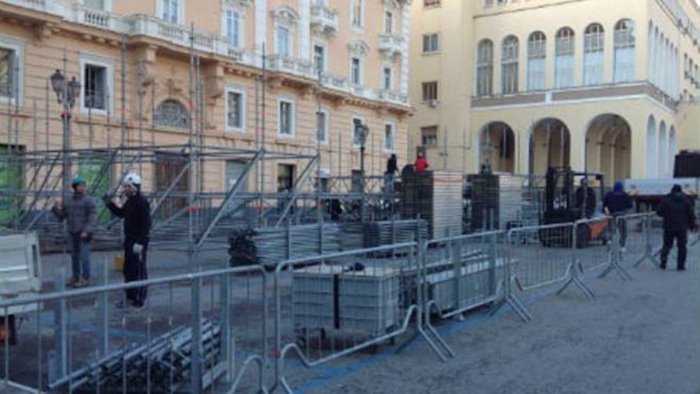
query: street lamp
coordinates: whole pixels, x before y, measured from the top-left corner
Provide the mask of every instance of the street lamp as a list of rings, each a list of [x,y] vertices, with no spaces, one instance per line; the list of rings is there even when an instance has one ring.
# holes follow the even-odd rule
[[[357,136],[360,147],[360,180],[361,202],[361,222],[365,220],[365,173],[365,147],[367,138],[369,134],[369,127],[362,123],[361,119],[355,119],[353,120],[355,131],[355,135]]]
[[[74,76],[67,82],[65,77],[58,69],[50,78],[52,88],[56,94],[58,103],[63,105],[63,110],[61,114],[63,122],[63,142],[64,146],[63,165],[63,175],[64,199],[70,185],[71,167],[70,151],[71,121],[71,111],[80,95],[81,86]]]

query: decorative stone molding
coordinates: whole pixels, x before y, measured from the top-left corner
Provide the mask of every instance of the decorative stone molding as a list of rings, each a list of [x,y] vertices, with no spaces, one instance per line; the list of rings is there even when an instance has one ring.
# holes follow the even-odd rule
[[[347,45],[349,51],[352,56],[365,57],[369,53],[370,49],[368,44],[362,40],[358,40]]]

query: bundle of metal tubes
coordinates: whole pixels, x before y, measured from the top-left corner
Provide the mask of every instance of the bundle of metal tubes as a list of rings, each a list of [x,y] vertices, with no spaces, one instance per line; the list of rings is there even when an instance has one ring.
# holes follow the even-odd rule
[[[121,388],[125,381],[129,387],[144,387],[148,384],[158,392],[175,392],[187,387],[190,383],[192,344],[192,327],[179,327],[160,336],[145,344],[128,346],[93,362],[63,378],[49,384],[49,390],[67,389],[94,392],[116,387]],[[220,327],[209,321],[202,321],[202,357],[200,361],[204,374],[212,375],[221,359],[221,348]],[[215,380],[216,376],[211,376],[203,381],[207,387]]]
[[[258,262],[265,265],[275,264],[288,259],[300,258],[312,255],[326,254],[340,251],[340,230],[337,224],[324,224],[321,229],[317,223],[310,225],[299,225],[275,228],[257,229],[253,238],[257,252]]]
[[[344,250],[359,249],[412,241],[428,238],[428,223],[424,220],[389,220],[387,221],[382,221],[362,223],[346,223],[341,225],[342,234],[341,243]]]

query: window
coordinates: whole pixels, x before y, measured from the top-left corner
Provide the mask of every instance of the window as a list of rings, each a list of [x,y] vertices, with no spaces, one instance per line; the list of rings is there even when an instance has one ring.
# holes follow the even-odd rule
[[[438,84],[435,80],[430,82],[426,82],[422,83],[422,101],[427,102],[433,101],[438,99]]]
[[[323,72],[326,70],[325,49],[323,46],[319,45],[314,45],[314,66],[316,70],[316,71],[320,71]]]
[[[4,46],[0,46],[0,98],[4,101],[9,101],[17,95],[17,89],[21,87],[19,83],[20,70],[19,55],[18,48],[7,47],[3,45]]]
[[[351,24],[353,27],[360,28],[363,26],[363,3],[362,5],[363,0],[352,0],[351,9]]]
[[[294,136],[294,105],[292,101],[281,99],[278,105],[279,111],[278,134],[284,136]]]
[[[236,47],[242,47],[242,42],[241,37],[242,31],[241,14],[236,10],[229,9],[225,11],[225,34],[226,38],[230,44]]]
[[[384,142],[384,149],[387,151],[394,151],[395,149],[395,139],[394,126],[391,124],[387,123],[386,125],[385,123]]]
[[[357,148],[361,146],[362,138],[361,133],[355,126],[356,121],[360,121],[363,125],[364,124],[364,120],[362,118],[354,117],[353,116],[351,124],[352,130],[352,139],[353,147]]]
[[[478,44],[477,63],[477,95],[479,96],[492,95],[493,66],[493,43],[489,40],[483,40]]]
[[[584,38],[584,85],[597,85],[603,83],[604,77],[604,29],[600,24],[595,23],[588,26],[585,31]]]
[[[423,52],[426,53],[436,52],[439,50],[438,43],[438,34],[436,33],[433,33],[429,34],[424,34],[423,37]]]
[[[561,29],[557,32],[555,50],[555,88],[562,88],[574,86],[574,55],[575,51],[574,43],[575,35],[573,30],[567,27]]]
[[[175,100],[166,100],[158,106],[154,115],[154,124],[157,126],[161,126],[185,129],[189,128],[190,120],[189,113],[183,104]]]
[[[509,36],[504,39],[502,50],[501,68],[502,72],[501,80],[502,86],[502,93],[507,94],[518,93],[518,60],[519,46],[518,39],[514,36]]]
[[[109,11],[106,7],[105,0],[83,0],[83,5],[89,8],[97,10]]]
[[[291,164],[278,164],[277,185],[277,191],[279,192],[288,191],[292,191],[294,184],[295,172],[295,165]]]
[[[387,90],[391,90],[392,88],[392,71],[391,67],[387,67],[389,66],[383,68],[383,81],[384,89]]]
[[[226,96],[226,130],[245,131],[245,96],[243,91],[235,89],[227,89]]]
[[[625,82],[635,80],[635,36],[634,25],[632,21],[627,19],[619,21],[615,26],[614,41],[615,46],[614,65],[614,82]]]
[[[176,24],[180,22],[180,10],[181,0],[161,0],[162,8],[162,19],[168,22]]]
[[[528,40],[528,53],[527,80],[528,90],[545,90],[546,61],[546,37],[544,33],[540,31],[538,31],[531,34]]]
[[[235,187],[237,183],[239,178],[244,172],[248,164],[244,161],[238,160],[226,160],[225,165],[225,169],[226,191],[230,190]],[[244,182],[240,191],[247,191],[247,186]],[[234,208],[235,204],[234,202],[231,207],[229,208]]]
[[[277,53],[282,56],[290,56],[290,32],[288,27],[284,26],[278,26],[277,29],[276,39],[277,47]]]
[[[322,110],[316,112],[317,130],[317,138],[319,142],[326,143],[328,142],[328,113]]]
[[[441,0],[423,0],[424,6],[427,7],[435,7],[440,6],[441,2]]]
[[[423,146],[428,147],[432,147],[437,146],[437,134],[438,126],[429,126],[427,127],[421,127],[421,141]]]
[[[393,34],[393,12],[389,11],[385,11],[384,16],[384,33],[387,34]]]
[[[108,70],[105,66],[93,64],[84,64],[83,71],[83,108],[97,110],[106,110],[107,106],[109,85],[108,82]]]
[[[362,83],[361,66],[361,59],[356,57],[353,57],[351,61],[351,80],[352,84],[357,85],[361,85]]]

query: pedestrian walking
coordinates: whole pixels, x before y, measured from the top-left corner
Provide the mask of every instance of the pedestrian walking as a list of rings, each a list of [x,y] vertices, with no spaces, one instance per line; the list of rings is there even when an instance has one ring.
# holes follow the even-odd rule
[[[65,201],[55,201],[52,211],[61,223],[65,221],[72,262],[72,275],[67,284],[68,287],[81,287],[89,285],[90,275],[90,245],[96,220],[96,205],[94,200],[86,194],[86,182],[82,177],[76,176],[71,183],[73,196]]]
[[[106,194],[103,199],[108,209],[116,216],[124,220],[124,262],[123,274],[126,283],[141,280],[147,279],[147,269],[146,265],[151,219],[149,202],[141,195],[141,177],[137,174],[131,173],[124,178],[124,192],[127,197],[126,201],[121,207],[116,205],[112,200],[112,196]],[[126,289],[126,296],[127,304],[119,303],[117,307],[124,307],[129,306],[137,308],[143,307],[147,294],[147,287]]]
[[[629,212],[633,207],[633,203],[631,198],[624,190],[623,183],[620,181],[616,181],[614,185],[613,191],[607,193],[603,200],[603,209],[606,216],[612,217],[612,223],[616,224],[620,237],[619,243],[622,252],[626,252],[627,224],[625,218],[622,216]]]
[[[392,154],[387,161],[385,176],[385,190],[388,194],[394,192],[395,176],[398,171],[397,158],[396,154]]]
[[[697,230],[696,218],[693,209],[692,205],[687,196],[683,193],[680,185],[676,184],[672,188],[670,193],[663,198],[657,209],[657,214],[663,218],[663,247],[661,253],[661,269],[666,269],[668,256],[673,245],[675,239],[678,251],[677,258],[677,268],[680,272],[686,269],[685,265],[687,252],[688,230]]]
[[[414,165],[415,172],[420,173],[424,173],[429,167],[429,165],[425,157],[424,157],[423,153],[419,152],[417,155]]]

